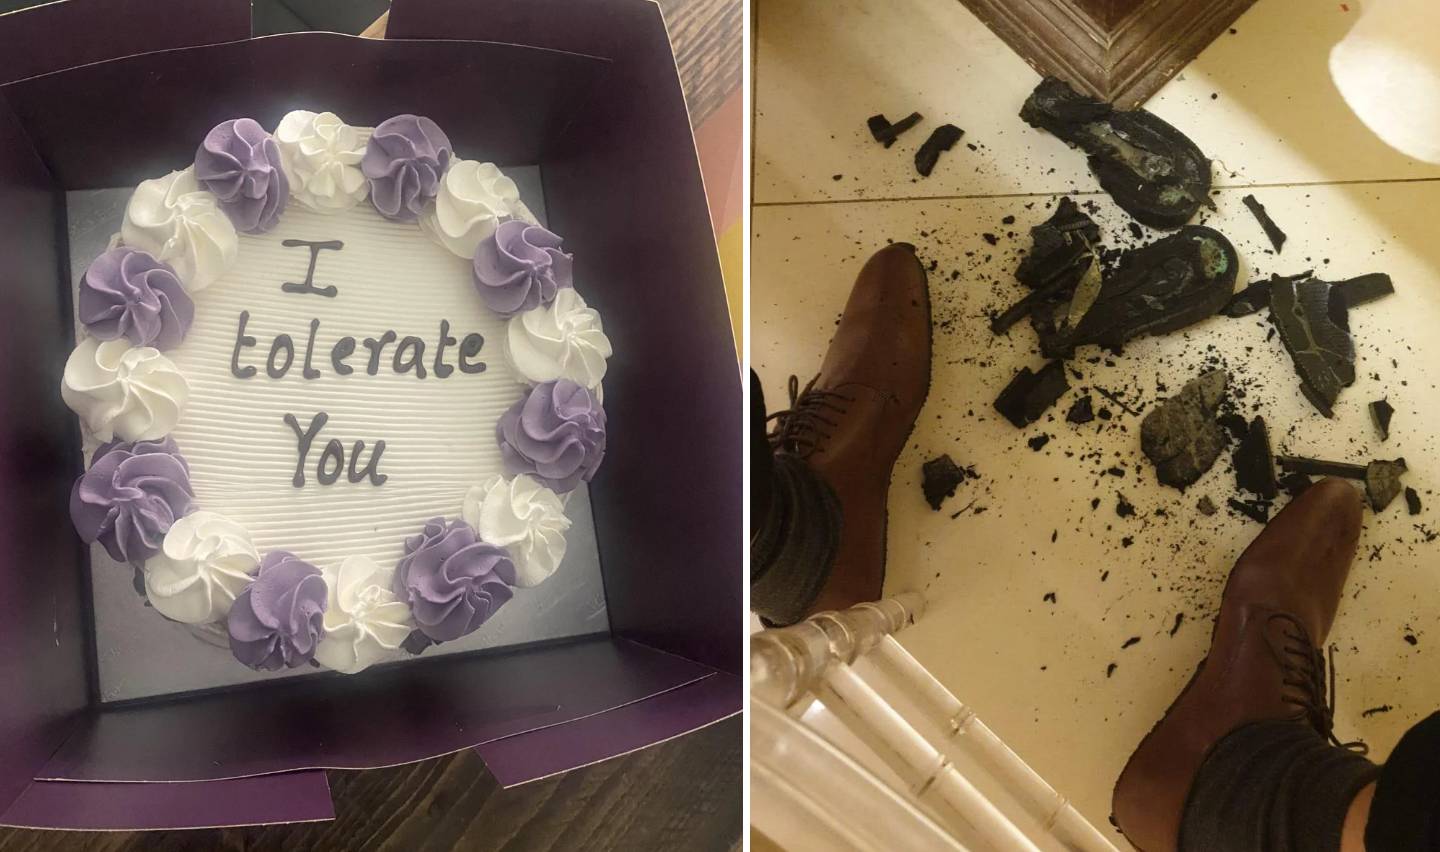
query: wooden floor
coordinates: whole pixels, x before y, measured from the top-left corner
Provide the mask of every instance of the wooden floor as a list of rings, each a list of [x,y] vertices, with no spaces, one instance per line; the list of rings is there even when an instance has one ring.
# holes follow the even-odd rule
[[[175,852],[197,850],[396,850],[402,852],[513,850],[593,850],[723,852],[740,848],[742,820],[742,719],[736,717],[699,731],[627,756],[504,791],[471,751],[406,766],[361,772],[330,772],[337,819],[329,823],[183,832],[119,833],[46,832],[0,829],[0,852],[33,852],[54,850]],[[694,126],[698,126],[741,82],[742,0],[658,0],[665,14]]]

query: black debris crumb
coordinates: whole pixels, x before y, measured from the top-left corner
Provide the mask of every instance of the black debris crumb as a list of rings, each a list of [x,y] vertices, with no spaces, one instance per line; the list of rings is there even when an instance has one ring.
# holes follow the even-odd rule
[[[999,238],[993,233],[986,232],[981,235],[985,242],[992,246],[998,245]]]
[[[1401,477],[1408,470],[1404,458],[1392,460],[1376,460],[1367,465],[1365,479],[1366,493],[1373,510],[1378,513],[1386,508],[1402,491]]]
[[[1374,707],[1362,711],[1362,717],[1369,717],[1373,715],[1386,713],[1390,712],[1393,708],[1391,705],[1386,704]]]
[[[1015,223],[1016,219],[1015,215],[1005,215],[1001,220],[1002,224],[1010,225]]]
[[[1218,509],[1209,496],[1202,496],[1197,502],[1197,509],[1202,515],[1209,516],[1214,515]]]
[[[1244,204],[1257,219],[1274,248],[1276,253],[1280,252],[1287,238],[1286,234],[1277,226],[1264,207],[1253,195],[1246,195],[1241,199]]]
[[[1292,499],[1298,497],[1313,484],[1313,480],[1305,473],[1291,472],[1281,476],[1278,481],[1280,488]]]
[[[894,124],[890,124],[883,114],[870,117],[867,121],[867,125],[873,137],[877,142],[881,142],[887,148],[891,147],[899,136],[917,124],[923,117],[917,111],[912,113]]]
[[[1127,548],[1131,547],[1134,543],[1134,536],[1126,536],[1121,539],[1121,544],[1122,548]]]
[[[1406,643],[1412,646],[1418,646],[1418,638],[1411,633],[1407,633],[1403,638]]]
[[[1369,410],[1382,442],[1388,439],[1390,426],[1393,415],[1394,409],[1385,398],[1369,403]]]
[[[1212,370],[1187,383],[1178,394],[1156,405],[1145,417],[1141,425],[1141,446],[1144,453],[1156,466],[1158,480],[1163,484],[1182,489],[1192,484],[1212,466],[1226,443],[1226,435],[1216,421],[1216,410],[1224,396],[1229,378],[1223,370]]]
[[[1279,494],[1272,451],[1265,422],[1262,417],[1256,416],[1250,423],[1233,456],[1237,488],[1271,500]]]
[[[1101,501],[1100,498],[1097,497],[1092,499],[1091,503],[1091,507],[1092,511],[1098,507]]]
[[[1066,416],[1067,421],[1076,424],[1084,424],[1093,421],[1095,417],[1092,406],[1092,397],[1088,393],[1078,399],[1073,403]]]
[[[1132,517],[1136,515],[1135,507],[1131,504],[1123,494],[1117,494],[1117,503],[1115,509],[1117,516],[1122,517]]]
[[[915,155],[915,166],[921,176],[929,176],[938,161],[941,152],[950,150],[963,134],[961,129],[951,124],[946,124],[936,128],[918,150]]]
[[[1069,389],[1064,363],[1058,359],[1048,363],[1038,371],[1033,372],[1028,368],[1023,368],[998,396],[994,404],[995,409],[1019,429],[1035,421]]]
[[[1144,238],[1144,232],[1141,226],[1137,223],[1132,221],[1133,222],[1128,223],[1128,228],[1133,238],[1137,240]]]
[[[1127,649],[1140,642],[1142,637],[1138,636],[1132,636],[1123,643],[1121,647],[1122,650]]]
[[[1052,603],[1052,604],[1057,602],[1057,596],[1055,592],[1047,592],[1042,598],[1045,602]]]
[[[1041,450],[1050,440],[1050,435],[1043,433],[1030,438],[1027,442],[1030,449],[1037,452]]]
[[[838,173],[833,175],[832,176],[832,181],[839,181],[843,179],[844,175]]]
[[[1109,678],[1111,677],[1118,667],[1118,664],[1113,662],[1107,666],[1106,673],[1106,677]]]
[[[1230,497],[1226,502],[1232,510],[1261,524],[1266,524],[1269,519],[1269,504],[1258,501],[1241,501]]]
[[[1174,637],[1182,625],[1184,618],[1184,612],[1176,614],[1174,623],[1167,635]]]
[[[954,495],[957,487],[965,478],[965,474],[947,453],[922,464],[922,489],[926,500],[933,510],[938,511],[946,498]]]
[[[1422,505],[1420,497],[1417,491],[1413,488],[1407,487],[1404,492],[1408,513],[1413,516],[1421,513]]]
[[[1056,542],[1058,538],[1058,529],[1052,531],[1052,535],[1050,540],[1052,544]]]

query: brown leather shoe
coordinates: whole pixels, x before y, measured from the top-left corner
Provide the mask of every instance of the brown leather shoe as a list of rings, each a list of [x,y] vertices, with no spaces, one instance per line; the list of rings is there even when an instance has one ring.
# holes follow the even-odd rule
[[[930,304],[926,273],[910,244],[892,244],[871,257],[859,274],[818,375],[798,395],[792,378],[792,409],[773,415],[780,422],[771,435],[772,446],[805,459],[809,467],[832,488],[840,504],[842,519],[838,550],[830,575],[811,612],[840,609],[881,597],[885,572],[888,487],[892,469],[907,440],[929,391],[931,352]]]
[[[1112,821],[1141,852],[1169,852],[1176,849],[1184,807],[1193,779],[1212,746],[1237,727],[1262,720],[1287,719],[1308,723],[1332,740],[1330,712],[1324,700],[1323,644],[1333,621],[1358,541],[1362,510],[1358,491],[1346,482],[1330,478],[1311,487],[1278,514],[1239,558],[1227,581],[1208,654],[1184,690],[1135,751],[1119,777],[1112,798]]]

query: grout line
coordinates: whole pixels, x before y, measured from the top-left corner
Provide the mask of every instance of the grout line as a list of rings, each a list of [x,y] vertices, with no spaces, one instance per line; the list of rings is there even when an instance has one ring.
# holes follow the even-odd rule
[[[844,204],[885,203],[917,201],[977,200],[984,199],[1027,198],[1050,198],[1058,196],[1095,196],[1108,194],[1103,190],[1069,190],[1065,191],[963,194],[918,196],[826,199],[763,202],[752,200],[752,208]],[[1212,190],[1240,190],[1278,188],[1295,188],[1327,186],[1403,184],[1440,182],[1440,176],[1417,178],[1365,179],[1326,181],[1264,183],[1212,186]]]

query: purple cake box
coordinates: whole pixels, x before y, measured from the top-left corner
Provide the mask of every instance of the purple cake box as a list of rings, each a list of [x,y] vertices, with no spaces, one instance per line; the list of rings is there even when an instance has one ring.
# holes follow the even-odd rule
[[[328,819],[334,814],[323,769],[384,767],[474,747],[504,785],[522,783],[655,744],[735,714],[742,706],[741,386],[713,235],[683,95],[659,8],[645,0],[395,0],[386,42],[315,33],[248,39],[248,0],[66,0],[0,18],[0,281],[7,317],[0,334],[0,680],[0,824],[42,828],[133,829],[223,826]],[[370,125],[400,111],[430,115],[468,153],[500,164],[540,164],[549,220],[588,267],[587,299],[602,312],[617,348],[604,384],[612,434],[605,468],[590,486],[611,632],[549,644],[413,661],[352,677],[320,676],[134,702],[100,703],[89,604],[88,552],[69,525],[68,492],[81,467],[79,424],[58,394],[63,366],[74,343],[64,192],[135,184],[190,160],[197,139],[220,120],[246,114],[271,127],[288,110],[318,104]]]

